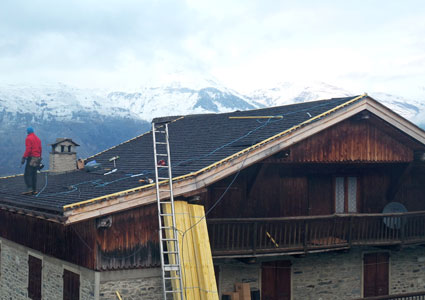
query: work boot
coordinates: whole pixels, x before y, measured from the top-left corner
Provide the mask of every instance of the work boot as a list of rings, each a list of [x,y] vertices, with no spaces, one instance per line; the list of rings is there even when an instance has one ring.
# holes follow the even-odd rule
[[[26,188],[28,189],[24,192],[21,193],[24,195],[32,195],[33,193],[33,192],[32,188]]]

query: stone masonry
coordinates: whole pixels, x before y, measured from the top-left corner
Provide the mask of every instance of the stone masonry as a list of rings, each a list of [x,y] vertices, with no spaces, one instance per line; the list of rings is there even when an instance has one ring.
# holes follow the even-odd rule
[[[64,267],[80,275],[80,300],[95,300],[95,272],[51,257],[43,256],[42,253],[34,251],[30,249],[1,238],[1,258],[0,295],[0,300],[28,300],[28,254],[42,258],[42,299],[49,300],[63,299],[63,280],[62,278]]]
[[[415,246],[395,251],[385,250],[378,248],[357,247],[347,252],[336,252],[309,254],[303,257],[286,256],[262,258],[251,264],[230,259],[214,261],[219,270],[219,293],[234,291],[234,283],[238,282],[249,283],[252,291],[261,289],[261,262],[283,259],[291,261],[291,292],[293,300],[328,300],[353,299],[362,297],[363,281],[363,257],[364,253],[387,251],[389,255],[389,290],[391,294],[425,291],[425,247]],[[147,300],[162,300],[162,288],[160,268],[146,269],[97,272],[76,266],[55,258],[44,256],[40,253],[1,238],[0,275],[0,300],[27,300],[28,274],[28,254],[42,258],[42,298],[48,300],[62,299],[63,287],[63,282],[62,278],[64,267],[80,275],[80,300],[117,300],[116,294],[117,290],[123,299],[130,300],[142,299]]]
[[[391,255],[390,274],[391,272],[390,281],[390,293],[393,294],[414,292],[421,291],[425,291],[425,247],[414,247],[410,248],[404,249],[402,251],[392,252]]]
[[[235,260],[231,260],[218,264],[219,268],[218,284],[219,288],[219,292],[220,296],[223,292],[230,292],[234,291],[234,285],[236,282],[243,283],[249,283],[252,290],[258,290],[260,287],[261,266],[257,264],[245,264],[241,262]]]
[[[385,250],[381,248],[363,247],[354,248],[347,252],[336,252],[309,254],[303,257],[285,256],[263,259],[263,261],[276,260],[291,260],[291,294],[293,300],[336,300],[361,298],[363,294],[363,254],[366,253],[387,251],[390,255],[389,262],[389,293],[393,294],[425,291],[425,247],[415,246],[396,251]],[[244,264],[235,260],[231,261],[215,261],[220,268],[219,281],[220,293],[233,291],[235,282],[241,282],[249,283],[252,290],[261,290],[261,258],[254,264]]]
[[[116,292],[118,291],[122,298],[126,300],[136,300],[140,299],[147,300],[159,300],[163,299],[162,286],[161,272],[160,268],[154,268],[150,269],[142,269],[104,272],[101,273],[100,282],[100,300],[117,300]]]

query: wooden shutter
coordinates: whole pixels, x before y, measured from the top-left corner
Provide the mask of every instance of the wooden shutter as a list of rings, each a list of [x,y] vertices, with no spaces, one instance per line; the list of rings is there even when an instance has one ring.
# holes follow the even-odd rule
[[[80,299],[79,294],[80,296],[80,278],[79,274],[74,273],[65,269],[64,271],[63,278],[63,300],[78,300]]]
[[[291,300],[291,265],[290,261],[274,261],[272,262],[267,262],[262,264],[262,273],[261,300]]]
[[[372,253],[364,255],[364,297],[371,297],[375,296],[388,295],[389,287],[389,253]]]
[[[37,300],[41,300],[41,293],[42,271],[42,260],[33,256],[29,255],[28,260],[29,269],[28,276],[28,296],[30,299]]]

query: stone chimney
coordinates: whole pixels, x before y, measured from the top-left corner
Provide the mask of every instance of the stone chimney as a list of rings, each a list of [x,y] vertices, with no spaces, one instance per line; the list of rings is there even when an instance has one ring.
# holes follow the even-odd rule
[[[60,173],[74,170],[77,168],[76,149],[79,145],[73,141],[69,138],[57,138],[55,143],[49,144],[52,148],[49,159],[49,168],[50,172],[56,173]]]

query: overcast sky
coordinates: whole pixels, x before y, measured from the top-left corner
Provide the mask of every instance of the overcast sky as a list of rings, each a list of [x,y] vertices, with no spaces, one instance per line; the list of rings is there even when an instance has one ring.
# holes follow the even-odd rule
[[[228,87],[244,92],[286,81],[322,81],[358,92],[386,92],[425,100],[425,2],[421,0],[389,0],[383,1],[365,0],[347,1],[314,0],[270,1],[265,0],[157,1],[127,0],[74,0],[70,1],[30,0],[0,0],[0,83],[35,84],[61,82],[82,87],[114,87],[139,86],[162,80],[172,73],[178,81],[179,76],[193,78],[214,78]]]

